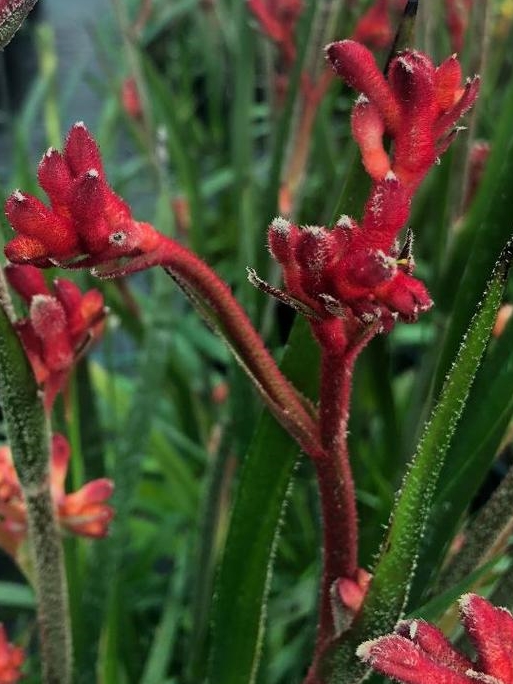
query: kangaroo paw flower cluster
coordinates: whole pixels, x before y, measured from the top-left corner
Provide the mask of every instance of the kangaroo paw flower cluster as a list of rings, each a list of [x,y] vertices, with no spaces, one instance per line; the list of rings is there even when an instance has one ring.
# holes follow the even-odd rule
[[[269,228],[269,244],[272,255],[282,265],[287,292],[294,298],[302,302],[314,312],[319,320],[312,319],[312,325],[321,343],[340,351],[365,328],[376,322],[380,330],[389,331],[397,318],[408,322],[416,320],[419,314],[431,307],[432,302],[424,285],[411,276],[414,264],[409,245],[401,251],[395,242],[395,236],[407,220],[409,209],[409,196],[392,172],[384,180],[376,184],[367,203],[361,225],[343,215],[332,229],[314,226],[300,227],[277,218]]]
[[[479,89],[479,77],[470,78],[462,85],[461,65],[454,54],[436,68],[428,56],[415,50],[405,50],[393,59],[386,78],[380,70],[371,52],[362,45],[348,39],[327,46],[327,55],[336,73],[361,94],[353,110],[352,121],[353,134],[361,150],[363,162],[368,173],[376,181],[381,180],[391,169],[409,192],[414,192],[437,158],[447,149],[457,131],[455,124],[474,105]],[[384,135],[390,136],[393,144],[391,154],[386,153]]]
[[[478,79],[474,78],[461,87],[461,66],[454,55],[437,68],[425,54],[411,50],[403,51],[392,61],[387,79],[380,71],[371,52],[364,46],[350,39],[328,45],[327,54],[335,71],[361,93],[353,109],[352,133],[360,148],[364,166],[374,182],[359,226],[350,216],[342,216],[332,229],[315,226],[299,227],[281,219],[274,220],[269,229],[269,245],[272,255],[282,266],[288,296],[314,312],[312,327],[321,345],[334,351],[348,349],[358,343],[364,329],[374,325],[376,331],[390,331],[396,319],[415,322],[420,312],[428,310],[432,303],[425,286],[413,277],[414,263],[411,251],[411,235],[401,250],[395,239],[408,220],[412,196],[429,169],[453,139],[455,122],[473,105],[478,93]],[[385,148],[385,135],[392,139],[391,152]]]
[[[65,493],[64,485],[70,458],[70,448],[66,438],[59,434],[53,435],[50,469],[50,481],[53,500],[57,517],[61,528],[71,533],[86,537],[99,538],[106,536],[109,524],[114,514],[113,510],[106,502],[113,493],[113,484],[110,480],[103,478],[91,481],[75,492],[70,494]],[[27,536],[27,517],[25,504],[20,484],[13,463],[10,448],[3,445],[0,449],[0,546],[15,558],[19,547]]]
[[[476,594],[466,594],[460,600],[461,621],[478,655],[477,661],[473,662],[455,650],[439,629],[422,620],[411,620],[400,622],[394,633],[362,644],[356,652],[359,657],[379,672],[405,684],[474,684],[479,681],[485,684],[513,684],[513,617],[507,609],[495,607]]]
[[[159,244],[160,236],[150,224],[137,222],[133,218],[129,206],[111,189],[106,180],[98,145],[80,121],[73,126],[67,138],[63,153],[51,148],[45,154],[40,163],[38,173],[39,183],[50,199],[50,208],[32,195],[27,195],[17,190],[7,200],[5,210],[9,221],[18,234],[6,247],[5,254],[10,261],[16,263],[29,263],[38,267],[79,265],[87,267],[124,257],[136,256],[149,252]]]
[[[50,410],[58,392],[64,388],[74,365],[89,343],[101,335],[106,311],[101,293],[97,289],[90,290],[83,294],[74,282],[64,279],[55,279],[52,291],[47,285],[41,271],[30,265],[10,265],[5,268],[6,276],[11,286],[21,297],[29,308],[28,316],[15,322],[15,327],[20,337],[37,381],[44,389],[44,401],[46,409]]]
[[[22,649],[14,646],[8,641],[4,626],[0,622],[0,684],[14,684],[19,681],[22,675],[20,669],[23,664],[25,657]]]

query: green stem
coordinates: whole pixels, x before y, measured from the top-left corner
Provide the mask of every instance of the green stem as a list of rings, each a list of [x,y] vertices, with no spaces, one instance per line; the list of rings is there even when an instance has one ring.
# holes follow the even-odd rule
[[[51,495],[49,471],[50,438],[49,427],[37,385],[16,332],[4,310],[0,308],[0,395],[10,446],[26,504],[34,581],[37,599],[43,677],[43,684],[69,684],[71,680],[72,652],[63,553]]]

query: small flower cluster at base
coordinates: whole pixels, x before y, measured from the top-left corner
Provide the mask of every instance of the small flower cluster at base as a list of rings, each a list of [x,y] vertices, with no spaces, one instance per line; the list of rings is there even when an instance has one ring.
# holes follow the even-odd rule
[[[96,143],[82,122],[74,124],[70,131],[62,154],[52,148],[47,151],[40,162],[38,173],[39,184],[49,197],[51,206],[47,206],[35,197],[16,191],[7,199],[5,209],[7,217],[17,234],[5,247],[5,255],[13,263],[28,263],[41,268],[49,267],[53,265],[89,267],[126,257],[138,256],[156,250],[162,238],[150,224],[135,221],[127,204],[111,189],[106,180],[100,153]]]
[[[103,328],[106,311],[101,293],[97,289],[90,290],[83,294],[74,282],[64,279],[56,279],[53,284],[53,291],[48,288],[41,270],[29,265],[8,265],[5,269],[6,276],[11,286],[22,298],[29,308],[28,316],[14,323],[32,367],[36,380],[44,389],[44,406],[49,412],[58,392],[64,388],[74,365],[89,343],[101,335]]]
[[[461,621],[479,657],[475,663],[455,650],[440,630],[422,620],[410,620],[399,622],[394,633],[362,644],[357,651],[358,657],[382,674],[404,684],[475,684],[479,682],[486,684],[513,684],[513,615],[504,608],[495,607],[486,600],[475,594],[466,594],[460,598]]]
[[[15,684],[22,676],[20,669],[24,663],[25,657],[22,649],[9,643],[4,626],[0,622],[0,684]]]
[[[352,117],[353,135],[361,150],[363,164],[371,177],[376,181],[383,179],[389,171],[393,171],[402,184],[413,193],[437,158],[448,148],[456,133],[455,124],[473,105],[478,95],[479,79],[475,77],[462,86],[461,65],[454,54],[436,68],[427,54],[413,50],[404,50],[391,61],[386,79],[380,70],[372,54],[366,47],[351,39],[330,44],[327,48],[327,56],[335,72],[361,94],[354,107]],[[386,151],[384,141],[385,134],[393,140],[393,150],[391,155]]]
[[[50,465],[50,481],[53,500],[57,517],[61,528],[71,533],[86,537],[99,538],[106,536],[109,524],[114,514],[113,509],[105,503],[111,497],[114,487],[111,480],[104,478],[94,480],[86,484],[74,493],[66,494],[64,488],[70,457],[70,447],[64,436],[55,433],[52,442],[52,451]],[[21,487],[13,464],[11,452],[8,446],[1,446],[0,451],[0,546],[15,558],[19,547],[27,535],[27,515]]]

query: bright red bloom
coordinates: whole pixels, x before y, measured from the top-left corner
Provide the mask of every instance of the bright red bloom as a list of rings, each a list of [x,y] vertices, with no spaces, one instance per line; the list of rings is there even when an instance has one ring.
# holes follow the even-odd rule
[[[293,63],[296,55],[296,49],[295,45],[294,34],[297,22],[302,10],[302,0],[248,0],[248,7],[258,21],[264,33],[274,42],[279,46],[285,64],[289,66]]]
[[[51,207],[48,207],[35,197],[16,191],[8,198],[5,207],[7,217],[18,235],[6,245],[5,252],[7,258],[14,263],[29,263],[39,267],[80,265],[87,267],[124,257],[138,256],[155,249],[160,241],[160,236],[150,224],[134,221],[129,207],[107,184],[98,146],[82,122],[74,125],[68,135],[63,154],[51,147],[42,158],[38,173],[39,183],[50,199]]]
[[[114,513],[112,508],[105,503],[113,493],[113,481],[103,478],[94,480],[86,484],[75,493],[65,494],[64,485],[70,458],[70,449],[67,441],[60,433],[53,436],[50,469],[50,479],[52,495],[56,512],[61,528],[77,535],[96,538],[103,537],[107,534],[109,523]],[[15,558],[20,543],[25,539],[27,532],[27,520],[26,509],[22,491],[12,460],[11,452],[8,446],[1,446],[0,451],[0,545]]]
[[[310,313],[312,325],[322,345],[341,350],[355,337],[360,336],[362,328],[375,323],[383,330],[389,331],[397,318],[406,321],[415,321],[420,312],[430,309],[432,302],[423,284],[411,276],[414,266],[408,245],[402,254],[395,243],[396,236],[405,224],[409,213],[410,197],[393,173],[389,173],[384,180],[376,184],[366,205],[361,226],[348,216],[342,216],[332,230],[316,226],[299,227],[282,219],[276,219],[269,228],[269,244],[272,255],[282,265],[287,292],[293,301],[302,303]]]
[[[495,607],[478,595],[466,594],[460,600],[461,621],[477,652],[477,661],[473,662],[455,650],[439,629],[422,620],[410,620],[401,622],[397,625],[395,633],[362,644],[356,652],[359,657],[379,672],[406,684],[474,684],[479,681],[485,684],[513,684],[513,615],[504,608]]]
[[[53,284],[53,293],[48,287],[41,271],[33,266],[27,265],[8,265],[5,270],[8,281],[29,307],[29,316],[14,323],[15,327],[19,334],[38,383],[44,387],[44,401],[46,409],[50,410],[57,393],[65,387],[71,371],[77,359],[92,340],[98,338],[102,332],[106,310],[101,293],[95,289],[82,294],[78,286],[71,281],[63,279],[56,279]]]
[[[20,669],[23,664],[25,657],[22,649],[14,646],[8,642],[7,636],[4,626],[0,622],[0,684],[14,684],[20,680],[21,674]]]
[[[362,94],[355,105],[352,122],[354,136],[361,150],[363,163],[374,180],[381,180],[390,169],[412,193],[439,156],[447,149],[455,134],[454,125],[473,105],[478,95],[479,79],[475,77],[462,86],[461,67],[455,55],[445,60],[439,67],[435,67],[427,54],[412,50],[405,50],[392,60],[387,78],[381,72],[371,52],[361,44],[346,40],[328,45],[327,54],[336,73]],[[385,134],[391,137],[394,143],[391,156],[386,152],[383,140]]]

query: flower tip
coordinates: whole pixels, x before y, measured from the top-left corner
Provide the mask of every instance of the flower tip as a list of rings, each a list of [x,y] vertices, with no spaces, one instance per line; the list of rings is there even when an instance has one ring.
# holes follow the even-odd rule
[[[379,639],[375,639],[364,642],[358,646],[355,653],[358,658],[365,662],[371,662],[372,658],[372,651],[375,646],[379,641]]]
[[[99,171],[95,168],[91,168],[86,172],[86,176],[90,178],[99,178]]]
[[[72,128],[74,129],[78,129],[79,128],[87,130],[84,121],[78,121],[77,123],[76,121]]]
[[[290,231],[291,226],[291,222],[284,218],[280,216],[273,219],[270,225],[270,229],[281,235],[287,236]]]
[[[346,214],[342,214],[337,221],[335,225],[338,227],[345,229],[349,229],[353,228],[354,224],[353,220],[350,216]]]
[[[388,182],[392,182],[397,181],[397,176],[390,168],[385,175],[384,180]]]
[[[19,189],[16,189],[12,194],[11,196],[15,201],[20,203],[24,202],[27,198]]]
[[[57,153],[57,149],[51,146],[50,146],[44,154],[43,156],[43,160],[45,158],[50,158],[55,154]]]

